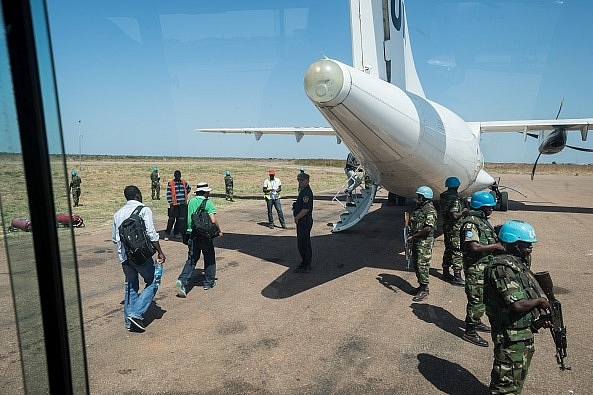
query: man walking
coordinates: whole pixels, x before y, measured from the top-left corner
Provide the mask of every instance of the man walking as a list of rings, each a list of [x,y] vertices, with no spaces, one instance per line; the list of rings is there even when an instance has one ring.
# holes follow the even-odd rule
[[[312,228],[313,222],[312,214],[313,210],[313,194],[309,184],[310,176],[303,172],[298,174],[297,179],[300,192],[296,200],[293,204],[293,211],[294,221],[296,225],[297,233],[297,245],[299,253],[301,257],[301,264],[293,271],[297,273],[309,273],[311,270],[312,254],[312,250],[310,234]]]
[[[168,210],[168,220],[164,239],[169,241],[169,236],[172,230],[175,238],[180,240],[182,237],[182,233],[187,225],[186,219],[187,213],[187,207],[188,195],[191,189],[189,185],[186,181],[181,179],[181,172],[177,169],[174,173],[174,179],[169,181],[167,185],[167,189],[166,193],[168,202],[170,206]]]
[[[116,212],[113,218],[112,235],[112,242],[117,244],[118,254],[125,277],[124,290],[124,323],[127,330],[134,330],[143,332],[145,328],[143,321],[144,314],[148,309],[158,289],[158,285],[154,281],[154,262],[152,257],[142,264],[133,263],[128,257],[120,239],[119,228],[123,221],[127,219],[138,206],[142,206],[142,194],[136,186],[131,185],[124,188],[124,195],[127,201],[126,205]],[[154,226],[152,212],[149,207],[143,207],[138,214],[143,220],[147,235],[157,252],[157,263],[163,264],[166,258],[159,244],[159,236]],[[144,290],[139,294],[139,275],[143,279],[145,286]]]
[[[272,207],[275,207],[276,211],[277,211],[278,219],[283,229],[287,229],[285,222],[283,214],[280,200],[280,196],[282,184],[280,179],[275,177],[275,172],[272,168],[269,171],[269,179],[264,180],[263,187],[263,191],[267,206],[268,220],[268,226],[270,229],[274,229],[274,222],[272,214]]]
[[[176,282],[177,294],[178,297],[185,298],[187,293],[187,286],[201,253],[204,255],[204,279],[203,286],[204,290],[208,290],[212,288],[216,285],[216,260],[215,251],[212,238],[198,235],[193,231],[193,222],[191,219],[193,214],[197,213],[203,203],[205,212],[209,215],[212,225],[216,227],[219,237],[223,236],[219,223],[216,217],[216,209],[213,202],[207,199],[212,190],[206,182],[199,182],[196,188],[196,196],[189,201],[188,208],[188,216],[189,220],[186,230],[189,236],[188,243],[188,257],[184,266]]]

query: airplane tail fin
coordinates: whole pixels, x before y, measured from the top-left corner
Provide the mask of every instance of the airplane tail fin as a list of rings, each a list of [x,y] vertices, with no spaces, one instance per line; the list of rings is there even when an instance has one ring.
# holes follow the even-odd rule
[[[353,61],[354,67],[376,77],[393,84],[402,89],[423,97],[425,96],[416,71],[412,55],[405,11],[404,0],[350,0],[350,7]]]

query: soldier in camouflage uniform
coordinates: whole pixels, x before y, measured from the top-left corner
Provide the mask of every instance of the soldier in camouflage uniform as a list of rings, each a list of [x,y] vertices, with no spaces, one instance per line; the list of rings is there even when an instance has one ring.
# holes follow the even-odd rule
[[[459,221],[463,214],[467,212],[464,201],[458,194],[458,189],[460,182],[457,177],[448,177],[445,183],[446,191],[440,194],[439,200],[443,222],[444,243],[445,247],[442,266],[443,270],[443,278],[455,285],[462,286],[466,285],[461,276],[461,271],[463,267],[462,256],[460,245],[460,236],[459,234],[461,222]],[[454,275],[451,275],[450,270],[451,265],[453,268]]]
[[[233,179],[231,175],[231,172],[227,170],[225,174],[225,179],[224,177],[225,185],[225,200],[229,201],[234,202],[233,197],[233,187],[234,189],[233,183]]]
[[[160,177],[157,166],[156,168],[155,166],[152,171],[150,176],[151,180],[152,200],[160,200]]]
[[[420,186],[417,191],[417,207],[410,217],[410,235],[407,240],[412,246],[412,260],[414,269],[419,283],[419,287],[412,301],[423,301],[429,294],[429,272],[433,246],[434,242],[434,231],[436,227],[437,219],[437,213],[432,201],[433,197],[433,193],[432,189],[426,186]]]
[[[481,318],[486,310],[483,302],[484,284],[484,270],[491,261],[495,250],[504,250],[498,239],[494,229],[486,219],[491,215],[495,202],[494,198],[489,192],[481,191],[471,195],[470,209],[462,220],[461,231],[463,259],[463,264],[465,275],[465,292],[468,300],[466,311],[464,340],[483,347],[488,347],[488,342],[478,335],[476,331],[490,332],[490,328],[481,322]]]
[[[77,171],[73,170],[71,173],[71,181],[69,186],[71,191],[74,207],[77,207],[79,204],[79,198],[81,194],[81,178],[78,176]]]
[[[549,309],[550,305],[547,299],[540,294],[533,278],[529,273],[529,265],[531,261],[532,244],[537,241],[533,227],[528,223],[512,220],[503,224],[499,233],[499,238],[507,252],[496,251],[492,261],[487,267],[485,273],[485,288],[484,301],[486,305],[486,313],[492,327],[492,339],[494,346],[494,359],[489,389],[492,394],[520,394],[534,353],[534,337],[530,327],[539,316],[539,309]],[[543,326],[550,327],[551,323],[547,321]]]

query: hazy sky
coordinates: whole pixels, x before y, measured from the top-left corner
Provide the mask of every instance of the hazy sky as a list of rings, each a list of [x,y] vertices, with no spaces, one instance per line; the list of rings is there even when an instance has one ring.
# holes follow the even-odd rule
[[[306,158],[344,158],[348,150],[333,139],[306,135],[300,143],[288,136],[265,136],[257,143],[252,135],[214,135],[193,132],[200,127],[328,126],[303,91],[303,76],[309,65],[324,56],[352,64],[348,0],[189,1],[80,1],[48,0],[51,42],[53,49],[66,153],[101,154]],[[593,3],[585,0],[462,1],[407,0],[406,5],[412,47],[420,80],[428,98],[447,106],[468,121],[535,119],[553,119],[564,96],[561,118],[593,117],[593,67],[593,34],[590,25]],[[537,140],[524,142],[521,134],[484,135],[482,147],[487,162],[532,162],[537,155]],[[541,162],[593,163],[593,155],[565,149],[560,155],[542,157]],[[569,144],[593,148],[593,141],[581,142],[578,134],[569,135]]]

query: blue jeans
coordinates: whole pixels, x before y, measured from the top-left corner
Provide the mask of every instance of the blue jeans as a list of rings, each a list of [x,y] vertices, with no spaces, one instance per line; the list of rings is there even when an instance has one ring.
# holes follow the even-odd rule
[[[178,279],[185,287],[190,279],[197,263],[200,257],[200,253],[203,253],[204,257],[204,285],[214,286],[216,275],[216,259],[214,246],[212,240],[191,237],[188,241],[188,257],[180,275],[179,275]]]
[[[272,206],[274,206],[277,212],[279,221],[281,225],[285,225],[285,222],[282,210],[281,205],[280,199],[266,199],[268,216],[268,220],[270,225],[273,225],[274,222],[272,214]]]
[[[142,265],[137,265],[123,261],[122,268],[125,275],[124,293],[124,323],[126,328],[130,328],[131,323],[127,317],[130,316],[134,318],[142,319],[144,314],[148,309],[158,289],[158,285],[153,283],[154,277],[154,261],[150,259]],[[145,285],[144,289],[139,295],[139,275],[143,278]]]

